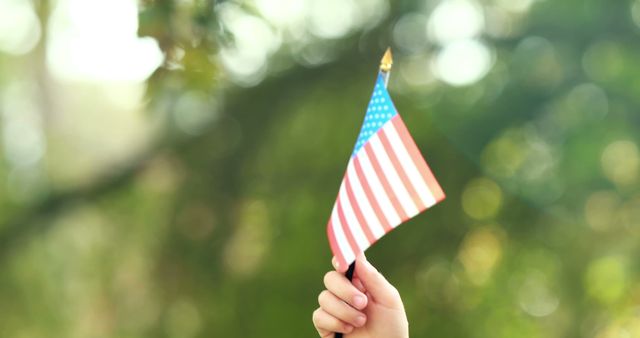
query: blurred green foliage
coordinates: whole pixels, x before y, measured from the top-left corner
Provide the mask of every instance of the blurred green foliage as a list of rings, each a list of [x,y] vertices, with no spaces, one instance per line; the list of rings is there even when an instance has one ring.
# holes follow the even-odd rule
[[[20,49],[0,23],[0,74],[2,141],[0,175],[0,337],[314,337],[311,315],[331,258],[324,229],[373,84],[380,55],[389,44],[396,57],[389,88],[398,109],[447,194],[447,200],[392,232],[368,252],[369,259],[399,288],[407,308],[413,337],[592,337],[597,338],[640,337],[640,153],[638,146],[640,127],[640,1],[569,0],[279,1],[140,1],[138,35],[156,40],[165,60],[150,78],[139,81],[60,78],[50,49],[57,32],[51,18],[64,9],[82,8],[77,1],[29,1],[41,30],[30,51]]]

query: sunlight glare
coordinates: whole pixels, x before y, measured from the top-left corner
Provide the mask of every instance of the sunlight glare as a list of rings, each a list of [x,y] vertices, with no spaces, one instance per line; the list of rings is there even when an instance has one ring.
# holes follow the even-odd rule
[[[493,62],[490,50],[482,42],[475,40],[461,40],[446,45],[438,54],[433,65],[434,73],[443,81],[454,86],[465,86],[470,85],[480,80],[487,74],[491,67]]]
[[[41,27],[40,22],[34,10],[30,1],[18,0],[4,0],[0,2],[0,52],[16,55],[22,55],[27,53],[33,49],[41,38]]]
[[[59,0],[56,5],[50,18],[47,57],[48,67],[56,77],[67,80],[86,81],[144,81],[162,64],[164,57],[155,39],[147,37],[140,38],[137,34],[138,22],[138,12],[136,0],[99,1],[95,0]]]
[[[483,29],[485,22],[482,7],[474,1],[468,0],[445,0],[439,4],[430,16],[427,28],[430,37],[434,42],[445,43],[461,39],[469,39],[478,36]]]

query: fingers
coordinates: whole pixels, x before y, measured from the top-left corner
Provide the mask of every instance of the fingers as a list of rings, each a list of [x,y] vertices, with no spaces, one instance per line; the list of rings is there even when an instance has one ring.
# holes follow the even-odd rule
[[[343,301],[350,305],[356,309],[362,309],[366,307],[367,303],[367,296],[357,288],[342,274],[336,271],[329,271],[324,278],[324,282],[326,289]]]
[[[312,319],[318,333],[322,337],[328,337],[332,336],[334,332],[345,333],[349,333],[353,331],[354,327],[336,318],[325,311],[321,308],[317,308],[313,313]]]
[[[335,270],[339,272],[344,273],[347,271],[348,267],[347,265],[341,265],[339,261],[336,257],[333,257],[332,260],[332,264]]]
[[[334,317],[355,327],[362,327],[366,322],[366,316],[361,312],[353,308],[327,290],[325,290],[319,295],[318,299],[321,309]]]
[[[397,289],[386,280],[383,275],[378,272],[366,259],[366,257],[361,253],[357,258],[355,267],[357,276],[360,282],[369,295],[372,297],[375,302],[394,308],[401,308],[403,307],[401,299]]]

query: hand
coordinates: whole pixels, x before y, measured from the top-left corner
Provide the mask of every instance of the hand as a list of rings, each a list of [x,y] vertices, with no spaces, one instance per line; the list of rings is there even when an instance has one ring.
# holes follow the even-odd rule
[[[352,283],[343,275],[347,267],[338,267],[335,259],[333,260],[334,266],[338,271],[329,271],[324,278],[325,290],[321,292],[318,299],[320,307],[313,312],[313,322],[321,338],[333,337],[335,331],[343,333],[345,338],[408,338],[408,323],[403,304],[397,289],[388,282],[366,259],[363,253],[357,257]]]

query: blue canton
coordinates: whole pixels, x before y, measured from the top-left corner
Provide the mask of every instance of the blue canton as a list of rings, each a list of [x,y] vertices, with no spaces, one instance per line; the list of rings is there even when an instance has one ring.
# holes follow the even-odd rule
[[[394,116],[398,113],[397,112],[385,86],[383,76],[379,73],[371,99],[369,103],[363,124],[353,151],[352,156],[355,156],[362,146],[364,146],[371,136],[372,136]]]

